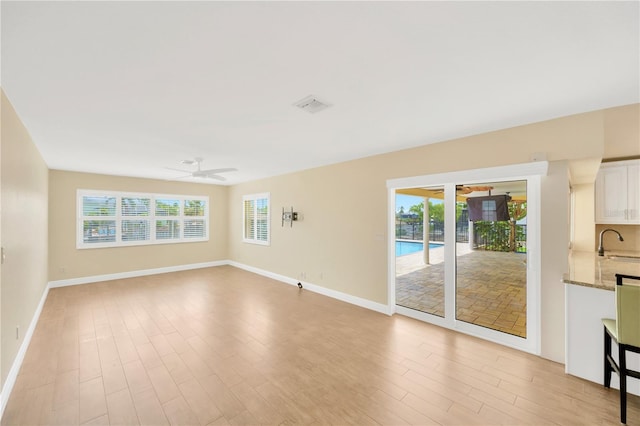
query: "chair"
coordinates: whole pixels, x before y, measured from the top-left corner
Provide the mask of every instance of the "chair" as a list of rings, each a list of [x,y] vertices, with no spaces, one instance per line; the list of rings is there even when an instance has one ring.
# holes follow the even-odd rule
[[[604,327],[604,386],[609,389],[612,370],[620,376],[620,413],[621,423],[626,424],[627,388],[627,377],[640,378],[640,372],[628,369],[626,363],[626,352],[628,351],[640,354],[640,285],[623,285],[623,279],[636,280],[640,281],[640,277],[620,274],[616,274],[616,319],[602,319]],[[618,363],[616,363],[611,354],[611,343],[613,339],[618,347]]]

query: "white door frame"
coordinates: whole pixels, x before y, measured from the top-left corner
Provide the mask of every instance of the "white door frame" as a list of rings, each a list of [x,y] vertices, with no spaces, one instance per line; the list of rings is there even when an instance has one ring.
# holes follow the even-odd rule
[[[488,168],[443,173],[387,180],[388,199],[388,311],[390,315],[397,313],[440,326],[458,331],[538,355],[540,354],[541,306],[541,294],[540,207],[541,203],[540,190],[540,177],[547,174],[548,161],[535,162]],[[522,338],[455,319],[455,276],[456,272],[455,231],[455,184],[463,182],[494,182],[526,179],[527,186],[527,338]],[[395,266],[395,195],[397,189],[436,186],[444,186],[445,190],[445,271],[445,314],[444,318],[396,305],[395,290],[396,275]]]

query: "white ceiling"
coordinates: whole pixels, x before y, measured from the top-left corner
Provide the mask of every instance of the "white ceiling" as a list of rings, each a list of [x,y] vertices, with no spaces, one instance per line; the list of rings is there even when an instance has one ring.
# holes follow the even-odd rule
[[[225,174],[231,184],[591,110],[640,102],[640,64],[639,2],[157,2],[1,2],[2,44],[1,84],[50,168],[153,178],[170,179],[180,175],[164,167],[180,168],[182,159],[204,157],[203,168],[234,167],[240,171]],[[334,105],[313,115],[291,105],[311,93]]]

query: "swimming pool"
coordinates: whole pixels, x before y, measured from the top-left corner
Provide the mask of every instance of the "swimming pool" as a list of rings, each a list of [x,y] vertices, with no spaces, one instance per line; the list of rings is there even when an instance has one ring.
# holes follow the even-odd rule
[[[405,241],[396,241],[395,244],[396,256],[400,256],[409,254],[423,250],[423,242]],[[429,243],[429,248],[432,249],[436,248],[443,247],[443,244]]]

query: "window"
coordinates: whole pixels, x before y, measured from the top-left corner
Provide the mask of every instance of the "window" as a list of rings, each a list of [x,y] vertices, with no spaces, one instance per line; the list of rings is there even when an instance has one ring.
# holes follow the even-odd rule
[[[209,218],[208,213],[208,197],[150,194],[137,194],[121,192],[112,192],[85,190],[79,190],[77,194],[78,216],[77,245],[78,249],[126,246],[133,245],[203,241],[208,241]]]
[[[270,245],[270,208],[269,206],[270,196],[269,192],[260,194],[247,195],[243,196],[243,242],[265,245]]]
[[[180,238],[180,200],[176,199],[163,199],[155,199],[155,214],[157,218],[162,216],[162,220],[156,220],[156,235],[157,239],[166,240]]]
[[[116,197],[108,196],[94,196],[88,195],[83,197],[82,208],[82,244],[102,244],[115,242],[116,234]]]
[[[203,238],[206,234],[205,208],[206,206],[204,200],[184,200],[184,239],[192,239]]]
[[[149,213],[151,198],[139,197],[121,197],[122,217],[122,222],[121,226],[122,234],[122,241],[150,241]]]

